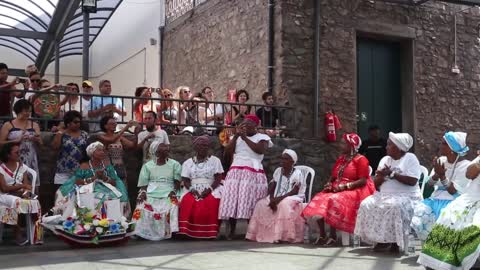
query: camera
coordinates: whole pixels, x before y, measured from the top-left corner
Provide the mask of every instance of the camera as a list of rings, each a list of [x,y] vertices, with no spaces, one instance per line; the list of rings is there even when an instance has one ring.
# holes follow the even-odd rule
[[[19,78],[18,77],[17,82],[23,84],[27,82],[27,79],[23,78]]]

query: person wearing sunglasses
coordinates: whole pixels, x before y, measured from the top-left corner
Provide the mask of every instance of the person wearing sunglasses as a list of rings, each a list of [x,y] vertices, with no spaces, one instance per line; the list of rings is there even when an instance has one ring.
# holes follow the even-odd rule
[[[84,154],[88,145],[87,141],[88,139],[88,133],[80,129],[82,121],[82,116],[80,112],[73,110],[65,113],[63,121],[58,127],[58,132],[56,132],[52,145],[53,149],[59,152],[57,161],[57,165],[54,180],[54,184],[61,185],[67,181],[75,172],[79,168],[81,160],[84,158]]]
[[[173,92],[168,89],[163,89],[161,93],[161,98],[165,100],[161,101],[160,109],[161,107],[160,114],[160,123],[163,125],[161,126],[167,133],[167,134],[171,135],[176,133],[176,126],[173,125],[178,124],[178,110],[174,105],[173,96]]]

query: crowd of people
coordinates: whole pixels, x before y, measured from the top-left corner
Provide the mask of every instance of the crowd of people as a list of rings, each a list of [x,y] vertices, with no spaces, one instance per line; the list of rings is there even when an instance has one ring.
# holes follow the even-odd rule
[[[237,91],[237,105],[231,114],[231,137],[226,144],[222,159],[211,154],[211,138],[205,134],[192,137],[193,156],[181,164],[170,157],[169,134],[180,132],[172,123],[187,125],[196,119],[208,123],[225,120],[223,106],[213,106],[213,89],[206,87],[193,99],[189,87],[181,86],[175,91],[180,102],[170,100],[175,93],[167,89],[161,90],[162,100],[158,103],[151,99],[151,88],[137,88],[135,97],[146,97],[135,102],[135,118],[119,130],[117,126],[117,118],[126,114],[120,99],[111,96],[111,82],[104,80],[99,83],[101,95],[92,98],[68,96],[61,99],[54,91],[57,86],[41,78],[35,70],[31,70],[29,86],[39,91],[30,95],[22,95],[22,91],[0,91],[0,108],[5,115],[14,115],[13,119],[4,122],[0,131],[0,222],[14,226],[17,244],[22,245],[28,243],[19,221],[27,216],[38,220],[43,212],[34,191],[41,179],[32,179],[29,170],[39,172],[37,146],[43,144],[40,134],[40,126],[31,116],[49,116],[58,121],[50,128],[55,134],[50,148],[59,152],[54,181],[57,187],[54,206],[47,215],[58,215],[64,218],[75,214],[83,197],[91,196],[92,206],[117,201],[120,214],[135,223],[134,235],[153,241],[168,239],[174,236],[202,239],[216,239],[222,222],[226,223],[226,239],[235,238],[237,220],[249,220],[245,238],[251,241],[273,243],[298,243],[304,241],[306,224],[316,224],[319,234],[314,244],[324,247],[337,246],[337,230],[356,235],[364,242],[374,244],[374,251],[398,252],[405,247],[410,235],[415,235],[424,242],[418,262],[431,269],[470,269],[479,257],[480,238],[477,213],[480,213],[480,156],[471,162],[464,158],[469,149],[466,143],[467,133],[447,131],[441,139],[440,156],[434,158],[431,174],[422,177],[435,190],[429,198],[424,198],[418,183],[422,175],[420,162],[410,150],[415,140],[407,133],[390,133],[387,140],[381,138],[379,128],[373,125],[369,130],[369,137],[364,143],[356,133],[343,133],[341,152],[322,191],[317,194],[305,205],[306,177],[296,166],[299,157],[293,149],[285,149],[280,156],[281,165],[270,177],[266,175],[262,163],[265,154],[273,145],[271,138],[275,131],[265,131],[278,125],[279,110],[266,106],[254,112],[248,104],[249,94],[244,90]],[[128,200],[127,173],[124,157],[126,149],[137,149],[143,152],[143,165],[138,175],[136,203]],[[35,109],[36,101],[48,95],[52,103],[70,107],[57,111]],[[8,67],[0,63],[0,89],[12,89],[16,84],[6,82]],[[89,128],[102,130],[93,141],[84,129],[85,119],[96,119]],[[272,94],[266,93],[262,97],[266,105],[274,104]],[[85,93],[93,91],[91,82],[83,81],[82,88]],[[79,85],[69,84],[68,92],[79,93]],[[134,140],[124,134],[134,127]],[[221,159],[232,160],[225,170]],[[102,209],[91,209],[103,215]],[[204,103],[193,102],[195,98]],[[6,99],[15,101],[7,104]]]

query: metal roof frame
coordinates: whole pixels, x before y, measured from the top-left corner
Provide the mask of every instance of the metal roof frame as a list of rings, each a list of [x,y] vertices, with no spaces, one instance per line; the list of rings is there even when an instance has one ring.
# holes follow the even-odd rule
[[[20,53],[34,62],[42,74],[47,67],[54,59],[55,47],[58,47],[59,58],[74,55],[81,55],[83,40],[78,38],[80,33],[83,29],[83,14],[81,4],[81,0],[0,0],[0,47],[5,47]],[[97,13],[91,13],[89,20],[98,22],[88,28],[92,30],[89,36],[88,44],[91,46],[113,14],[120,5],[123,0],[98,0]]]

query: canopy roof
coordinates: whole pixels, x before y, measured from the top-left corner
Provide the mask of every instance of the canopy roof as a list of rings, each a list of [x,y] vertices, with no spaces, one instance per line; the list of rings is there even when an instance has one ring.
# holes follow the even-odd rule
[[[59,42],[60,57],[82,54],[83,30],[83,16],[81,6],[81,0],[0,0],[0,46],[6,47],[16,51],[36,63],[37,66],[42,73],[54,58],[55,40],[61,41]],[[90,28],[89,45],[91,46],[94,41],[117,8],[121,4],[122,0],[97,0],[97,13],[90,13]]]

